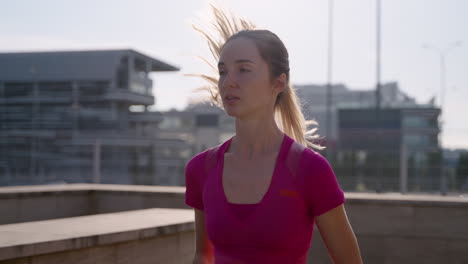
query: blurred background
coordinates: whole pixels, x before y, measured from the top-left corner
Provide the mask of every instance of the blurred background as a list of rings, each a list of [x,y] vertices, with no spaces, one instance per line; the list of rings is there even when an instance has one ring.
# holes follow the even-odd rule
[[[212,19],[208,0],[144,1],[105,0],[99,1],[18,0],[1,2],[0,27],[0,263],[190,263],[194,255],[194,212],[184,204],[185,166],[193,156],[232,137],[235,131],[234,120],[221,110],[202,100],[208,95],[193,90],[206,85],[202,80],[184,75],[195,73],[215,74],[199,57],[212,58],[205,40],[192,29],[192,24],[207,25]],[[318,121],[319,143],[327,147],[319,152],[330,162],[347,199],[347,213],[361,247],[364,263],[468,263],[468,209],[468,74],[468,2],[461,0],[324,0],[311,1],[223,0],[216,3],[278,35],[289,49],[291,81],[300,98],[305,116]],[[331,263],[318,233],[313,240],[308,263]]]
[[[203,81],[183,75],[189,73],[210,73],[210,69],[197,56],[211,58],[206,42],[192,29],[191,24],[207,24],[211,18],[208,1],[87,1],[73,2],[48,0],[39,2],[22,0],[3,3],[0,49],[0,186],[82,182],[163,185],[184,185],[183,168],[190,157],[231,137],[234,132],[233,120],[221,111],[199,100],[204,94],[193,93],[193,89],[204,85]],[[249,18],[261,28],[270,29],[282,38],[290,52],[292,82],[300,95],[305,116],[318,121],[322,144],[328,147],[323,153],[333,165],[342,186],[346,191],[451,192],[460,192],[468,188],[468,121],[464,114],[468,109],[464,101],[468,96],[468,49],[464,45],[468,38],[468,3],[458,0],[366,1],[288,1],[287,5],[278,1],[218,1],[239,16]]]

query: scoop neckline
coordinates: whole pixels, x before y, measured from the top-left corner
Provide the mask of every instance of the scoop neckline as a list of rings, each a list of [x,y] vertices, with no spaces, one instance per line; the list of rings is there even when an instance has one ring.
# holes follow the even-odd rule
[[[243,207],[256,207],[262,205],[269,196],[273,189],[276,181],[279,166],[280,162],[283,158],[285,151],[288,136],[284,132],[279,152],[277,155],[271,179],[267,190],[259,202],[255,203],[248,204],[244,203],[233,203],[228,200],[224,189],[223,182],[224,159],[224,155],[226,152],[232,141],[233,137],[230,138],[226,143],[224,147],[220,153],[220,165],[217,173],[222,195],[224,203],[230,206]],[[251,217],[250,216],[254,214],[254,212],[243,220],[244,221]],[[237,217],[233,216],[238,220]],[[232,214],[232,212],[229,213]]]

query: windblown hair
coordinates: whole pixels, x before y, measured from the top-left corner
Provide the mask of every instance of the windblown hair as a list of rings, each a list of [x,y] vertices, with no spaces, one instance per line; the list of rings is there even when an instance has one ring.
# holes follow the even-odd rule
[[[285,133],[296,141],[306,146],[317,149],[323,149],[325,148],[314,141],[319,138],[319,134],[314,134],[318,128],[308,129],[310,125],[318,126],[318,122],[314,120],[306,120],[301,110],[301,105],[296,93],[295,89],[292,88],[289,77],[289,56],[286,48],[280,38],[275,34],[268,30],[264,30],[256,29],[256,27],[252,22],[235,16],[211,5],[212,10],[215,18],[212,24],[212,32],[207,31],[195,25],[192,27],[197,31],[207,40],[211,52],[216,63],[218,63],[224,44],[233,39],[242,37],[252,40],[255,44],[261,56],[269,66],[271,79],[280,76],[283,72],[287,77],[287,86],[278,96],[275,103],[275,119],[280,129]],[[204,74],[189,74],[192,76],[200,77],[208,82],[207,86],[197,89],[207,91],[211,94],[210,101],[217,106],[222,108],[222,101],[218,86],[218,80],[219,76],[211,76]],[[206,63],[217,73],[217,68],[205,58],[200,58]]]

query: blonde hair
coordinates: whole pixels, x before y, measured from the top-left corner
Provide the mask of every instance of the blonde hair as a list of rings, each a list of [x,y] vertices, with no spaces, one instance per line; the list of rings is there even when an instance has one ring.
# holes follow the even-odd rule
[[[257,29],[253,23],[245,19],[235,17],[235,16],[212,5],[210,5],[215,18],[211,25],[214,31],[213,34],[193,24],[193,28],[201,34],[206,40],[215,61],[218,62],[224,44],[230,40],[240,37],[245,37],[254,41],[259,51],[262,58],[266,61],[270,68],[271,77],[276,77],[283,73],[287,75],[287,87],[278,96],[275,103],[275,119],[279,127],[283,132],[296,141],[306,146],[317,149],[324,149],[325,147],[313,142],[320,137],[318,134],[314,134],[318,128],[308,129],[310,125],[318,126],[318,122],[314,120],[306,120],[301,110],[301,105],[296,93],[295,89],[291,86],[289,78],[289,62],[287,50],[279,37],[270,31]],[[218,76],[212,76],[204,74],[190,74],[188,75],[200,77],[208,82],[208,86],[202,87],[196,90],[208,91],[210,95],[210,101],[217,106],[222,108],[222,101],[218,87]],[[206,59],[200,58],[204,61],[215,71],[218,69]]]

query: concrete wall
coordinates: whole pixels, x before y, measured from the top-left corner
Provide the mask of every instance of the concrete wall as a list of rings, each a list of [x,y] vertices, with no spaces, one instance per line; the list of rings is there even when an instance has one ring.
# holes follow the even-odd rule
[[[7,194],[5,193],[0,193],[0,224],[7,224],[43,220],[79,216],[91,214],[91,210],[90,205],[94,195],[91,191],[70,191],[66,192],[39,192]]]
[[[349,220],[357,237],[363,257],[364,263],[416,263],[435,264],[446,263],[457,264],[468,263],[468,198],[432,196],[391,194],[387,195],[346,193],[348,201],[345,206]],[[310,258],[317,257],[321,261],[309,263],[332,263],[328,256],[324,245],[319,234],[313,240],[310,254]]]
[[[11,187],[4,187],[0,188],[0,225],[43,220],[107,213],[153,208],[188,208],[184,203],[185,187],[159,186],[110,185],[89,184],[70,184],[68,185]]]
[[[106,246],[90,247],[77,250],[66,251],[54,253],[3,261],[0,261],[3,264],[62,264],[66,263],[83,264],[164,264],[171,264],[190,263],[193,257],[192,248],[194,233],[193,231],[158,238],[135,240],[130,242],[118,243]]]
[[[189,263],[193,257],[193,245],[194,234],[193,211],[185,209],[166,209],[155,208],[142,210],[94,215],[6,225],[0,225],[0,263],[42,263],[46,264],[65,263],[109,263]]]
[[[160,249],[154,247],[160,242],[171,249],[164,250],[174,256],[186,256],[180,259],[166,260],[160,263],[189,263],[190,255],[194,253],[193,211],[184,204],[184,187],[160,187],[100,185],[72,185],[59,187],[48,192],[40,187],[34,191],[25,189],[6,192],[8,188],[0,189],[0,217],[3,222],[13,218],[4,214],[17,211],[17,219],[54,218],[49,216],[101,213],[90,217],[96,217],[97,221],[106,215],[102,213],[119,212],[134,216],[144,210],[139,209],[156,207],[177,208],[186,208],[184,217],[189,217],[190,226],[173,233],[171,238],[154,235],[143,239],[139,236],[130,236],[127,240],[103,245],[99,244],[53,252],[46,252],[28,257],[18,255],[19,259],[23,258],[24,262],[4,262],[8,263],[47,263],[38,261],[44,257],[63,259],[65,263],[147,263],[145,262],[125,262],[128,254],[137,254],[143,256],[152,256],[156,259]],[[347,200],[345,206],[348,217],[359,242],[364,263],[468,263],[468,199],[460,197],[447,197],[428,195],[345,193]],[[307,263],[332,263],[316,227]],[[1,237],[9,232],[1,233],[5,226],[15,227],[22,223],[0,226],[0,257],[5,248],[1,243]],[[100,257],[102,253],[111,262],[97,261],[90,256]],[[128,223],[136,227],[142,220],[136,218]],[[177,221],[180,216],[173,216],[171,221]],[[64,213],[59,211],[68,205]],[[115,230],[115,236],[119,236],[119,230]],[[84,260],[75,261],[73,257]],[[38,262],[26,262],[36,259]],[[103,227],[94,230],[99,232]],[[55,203],[56,209],[51,209]],[[129,212],[125,210],[138,210]],[[21,224],[34,224],[34,222]]]

